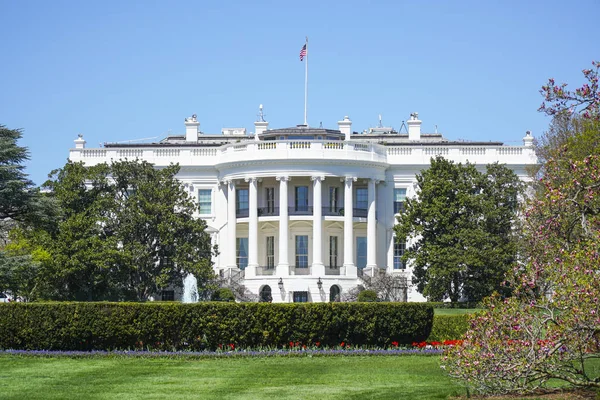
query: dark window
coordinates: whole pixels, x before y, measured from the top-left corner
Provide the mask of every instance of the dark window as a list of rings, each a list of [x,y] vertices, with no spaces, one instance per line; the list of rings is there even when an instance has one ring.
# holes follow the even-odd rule
[[[403,211],[404,209],[404,205],[406,197],[406,189],[404,188],[395,188],[394,191],[394,213],[399,213]]]
[[[338,237],[336,236],[330,236],[329,240],[330,244],[329,249],[329,266],[333,268],[334,267],[338,267]]]
[[[296,291],[294,292],[293,293],[293,301],[296,302],[308,302],[308,292],[306,291]]]
[[[237,189],[236,198],[236,210],[239,211],[244,210],[248,210],[249,206],[249,194],[248,189]]]
[[[296,268],[308,268],[308,235],[296,235],[295,238],[296,262],[295,264]]]
[[[308,211],[308,187],[306,186],[299,186],[295,187],[295,211],[304,211],[304,212]]]
[[[357,188],[356,190],[356,194],[355,207],[358,209],[363,209],[363,210],[368,208],[368,189],[366,188]]]
[[[356,264],[357,268],[362,269],[366,267],[367,259],[367,237],[356,237]]]
[[[267,213],[269,214],[273,214],[275,207],[275,201],[274,188],[270,187],[272,188],[266,188],[266,199]]]
[[[329,301],[332,302],[339,302],[340,300],[340,290],[339,286],[335,285],[332,285],[330,289],[330,294]]]
[[[237,252],[236,257],[237,261],[237,265],[239,269],[243,270],[247,267],[248,263],[248,238],[236,238]]]
[[[266,263],[267,268],[271,269],[275,267],[274,258],[274,236],[267,236],[266,239]]]
[[[402,261],[401,258],[403,255],[405,251],[405,243],[399,243],[395,241],[394,242],[394,254],[393,265],[393,269],[405,269],[405,265]]]
[[[272,302],[272,291],[270,287],[270,286],[267,285],[263,287],[260,292],[260,301],[263,302]]]

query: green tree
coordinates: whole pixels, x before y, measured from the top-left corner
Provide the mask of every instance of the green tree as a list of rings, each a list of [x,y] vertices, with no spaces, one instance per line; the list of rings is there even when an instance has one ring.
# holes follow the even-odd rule
[[[512,228],[517,219],[518,197],[522,190],[522,184],[514,173],[507,167],[496,164],[487,165],[486,172],[480,172],[471,164],[458,164],[439,157],[432,159],[430,168],[417,175],[417,196],[407,200],[405,212],[400,215],[395,230],[398,241],[413,240],[404,255],[404,261],[410,260],[414,268],[413,282],[417,284],[418,291],[434,302],[448,298],[455,303],[464,295],[471,301],[478,301],[497,290],[501,290],[504,273],[516,259],[518,241]]]
[[[60,217],[56,225],[45,231],[50,240],[35,243],[44,246],[52,256],[52,263],[41,278],[45,283],[46,297],[57,299],[100,300],[113,300],[132,299],[143,301],[167,286],[181,286],[183,277],[190,272],[198,278],[199,292],[205,292],[212,288],[214,275],[210,260],[212,250],[205,222],[192,217],[197,207],[175,177],[179,169],[177,165],[157,170],[148,162],[120,161],[110,165],[104,164],[88,167],[80,163],[69,162],[61,169],[53,172],[49,181],[45,184],[60,207]],[[25,233],[29,239],[34,240],[34,230]]]
[[[22,131],[18,129],[8,129],[4,125],[0,125],[0,223],[10,220],[19,220],[29,211],[32,197],[32,189],[33,183],[27,178],[22,163],[29,158],[27,149],[16,144],[22,137]]]

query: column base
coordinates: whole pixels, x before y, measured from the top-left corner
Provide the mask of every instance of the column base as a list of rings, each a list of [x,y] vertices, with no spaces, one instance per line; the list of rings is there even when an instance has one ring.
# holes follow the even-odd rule
[[[277,276],[281,277],[282,276],[289,276],[290,274],[289,268],[289,264],[278,264],[275,271],[276,275]]]
[[[256,277],[256,273],[258,265],[259,264],[250,265],[249,263],[245,269],[245,278],[252,278]]]
[[[311,275],[313,276],[317,276],[322,277],[320,276],[325,276],[325,268],[324,264],[320,263],[313,263],[311,269]]]
[[[346,276],[348,276],[356,278],[358,277],[357,273],[357,269],[356,265],[352,264],[344,264],[344,265]]]

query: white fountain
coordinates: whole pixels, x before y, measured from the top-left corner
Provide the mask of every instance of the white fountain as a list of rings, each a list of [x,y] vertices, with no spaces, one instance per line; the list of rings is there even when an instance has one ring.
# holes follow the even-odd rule
[[[185,278],[183,283],[184,285],[182,300],[183,303],[194,303],[198,302],[198,297],[197,280],[193,274],[189,273]]]

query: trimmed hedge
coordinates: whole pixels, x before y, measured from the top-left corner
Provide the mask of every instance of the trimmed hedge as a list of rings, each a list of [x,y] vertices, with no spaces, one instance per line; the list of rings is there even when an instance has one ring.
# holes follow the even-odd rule
[[[471,314],[460,314],[456,315],[435,315],[433,319],[433,326],[430,334],[427,340],[432,341],[457,340],[463,339],[470,325],[469,322]]]
[[[442,309],[468,309],[481,308],[481,303],[477,302],[429,302],[427,303],[435,308]]]
[[[0,304],[0,349],[53,350],[107,350],[145,348],[160,350],[213,350],[222,346],[247,348],[282,347],[291,342],[309,345],[319,342],[321,346],[337,346],[344,342],[352,345],[389,346],[393,341],[405,344],[425,340],[430,334],[433,318],[433,309],[430,305],[415,303],[316,303],[290,304],[206,302],[193,304],[169,303],[14,303]]]

